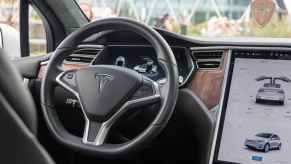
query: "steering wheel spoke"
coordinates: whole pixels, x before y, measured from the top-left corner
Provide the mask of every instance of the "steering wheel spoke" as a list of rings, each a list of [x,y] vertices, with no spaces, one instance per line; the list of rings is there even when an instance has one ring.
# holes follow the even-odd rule
[[[132,97],[125,105],[126,105],[129,107],[135,107],[148,105],[153,104],[160,101],[160,97],[161,99],[159,84],[156,82],[146,77],[144,77],[142,86],[138,89]]]
[[[86,121],[83,138],[82,140],[84,144],[88,144],[97,146],[102,145],[105,141],[111,126],[112,125],[108,123],[110,122],[105,122],[101,123],[97,121],[90,120],[87,118],[86,117]]]

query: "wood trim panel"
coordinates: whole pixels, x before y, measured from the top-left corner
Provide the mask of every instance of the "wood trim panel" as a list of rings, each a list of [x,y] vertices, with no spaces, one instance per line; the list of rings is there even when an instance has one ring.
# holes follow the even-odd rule
[[[63,64],[63,66],[64,70],[79,69],[87,67],[89,65],[84,64],[80,64],[74,63],[76,64]],[[38,79],[43,79],[44,76],[47,68],[47,64],[43,64],[43,66],[42,64],[39,70],[38,77]]]
[[[223,58],[219,68],[215,69],[207,70],[199,70],[194,74],[191,82],[189,86],[190,89],[205,103],[209,110],[219,104],[224,76],[224,72],[226,67],[227,61],[228,50],[225,50],[223,54]]]

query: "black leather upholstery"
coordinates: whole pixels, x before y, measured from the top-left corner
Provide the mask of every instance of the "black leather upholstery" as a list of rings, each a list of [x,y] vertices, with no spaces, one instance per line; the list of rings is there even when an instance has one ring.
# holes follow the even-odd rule
[[[1,163],[9,163],[13,164],[22,163],[27,163],[50,164],[54,163],[46,151],[42,147],[37,140],[35,136],[37,132],[37,120],[36,111],[33,100],[27,88],[25,88],[22,81],[18,71],[13,66],[9,60],[6,57],[4,50],[0,49],[0,128],[1,132],[0,139],[0,159]]]
[[[38,73],[40,65],[41,62],[43,57],[41,56],[37,56],[35,57],[25,57],[20,59],[14,60],[12,62],[16,67],[19,71],[21,75],[25,78],[26,78],[30,79],[37,78]]]

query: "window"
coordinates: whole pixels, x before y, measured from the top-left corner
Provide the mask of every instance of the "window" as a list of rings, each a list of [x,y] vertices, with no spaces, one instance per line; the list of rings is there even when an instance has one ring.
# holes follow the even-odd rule
[[[31,7],[30,6],[29,15],[29,36],[30,50],[30,54],[31,56],[44,55],[47,53],[47,49],[46,34],[44,26],[42,21],[38,13]]]
[[[18,17],[19,11],[19,5],[18,1],[8,0],[5,1],[1,0],[0,3],[0,26],[2,38],[1,43],[2,41],[2,46],[6,51],[9,56],[9,58],[14,59],[20,57],[20,48],[19,21]]]
[[[151,26],[193,37],[212,37],[260,37],[283,38],[291,38],[291,16],[290,12],[291,8],[291,0],[76,0],[86,16],[92,21],[102,18],[111,17],[129,17],[139,21],[141,21]]]
[[[2,46],[6,51],[10,59],[16,59],[21,57],[20,44],[19,15],[19,11],[20,7],[19,0],[0,0],[0,20],[1,42]],[[46,54],[46,36],[43,24],[39,16],[34,9],[30,6],[29,13],[29,30],[30,52],[31,55],[41,55]]]
[[[275,135],[273,137],[274,140],[280,140],[279,136]]]

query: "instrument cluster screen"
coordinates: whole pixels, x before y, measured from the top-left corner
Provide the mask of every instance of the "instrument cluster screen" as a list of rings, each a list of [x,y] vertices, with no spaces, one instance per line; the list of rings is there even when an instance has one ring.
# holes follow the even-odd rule
[[[154,80],[160,82],[158,83],[163,83],[165,79],[165,74],[163,70],[157,60],[157,56],[155,51],[152,47],[142,46],[108,46],[103,54],[95,60],[94,64],[101,64],[116,65],[121,67],[125,67],[129,68]],[[182,83],[186,80],[186,78],[189,74],[191,72],[192,66],[190,62],[192,62],[191,58],[187,58],[186,51],[184,48],[172,48],[178,65],[179,75],[179,82]]]

